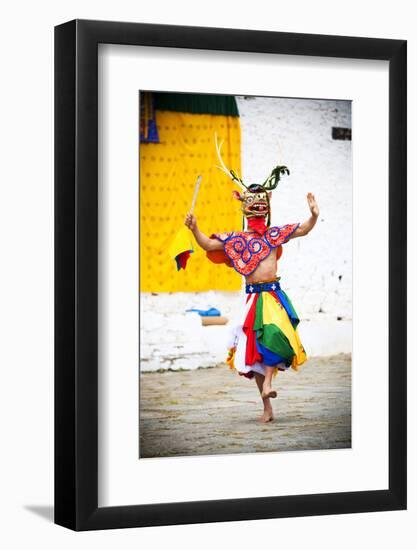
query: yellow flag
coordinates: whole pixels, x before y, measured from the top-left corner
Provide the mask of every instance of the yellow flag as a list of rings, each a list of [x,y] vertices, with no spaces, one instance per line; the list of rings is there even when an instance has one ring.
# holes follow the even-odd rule
[[[177,270],[180,270],[181,268],[185,269],[187,261],[191,253],[194,251],[190,231],[186,226],[183,226],[176,234],[168,250],[169,256],[176,261],[177,265]]]

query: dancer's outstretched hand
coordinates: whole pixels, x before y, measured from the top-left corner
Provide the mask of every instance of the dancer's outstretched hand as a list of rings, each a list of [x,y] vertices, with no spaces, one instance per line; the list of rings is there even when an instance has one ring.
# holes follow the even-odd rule
[[[184,223],[191,231],[194,231],[196,229],[197,225],[196,219],[195,216],[190,213],[186,216]]]
[[[319,215],[319,208],[314,195],[310,191],[307,195],[307,200],[310,211],[313,216],[318,217]]]

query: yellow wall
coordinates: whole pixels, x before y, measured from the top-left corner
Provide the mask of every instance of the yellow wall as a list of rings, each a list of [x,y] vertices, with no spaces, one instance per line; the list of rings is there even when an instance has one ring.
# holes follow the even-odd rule
[[[232,268],[210,262],[203,251],[194,242],[194,251],[189,260],[186,270],[177,271],[175,262],[168,254],[168,249],[173,237],[183,224],[184,218],[190,207],[197,175],[202,174],[202,181],[194,212],[201,230],[208,235],[212,233],[240,229],[242,222],[239,202],[232,198],[232,190],[236,188],[230,179],[214,166],[218,164],[214,142],[214,131],[223,140],[222,157],[228,167],[240,171],[240,125],[238,117],[192,114],[157,110],[157,121],[160,143],[140,143],[140,290],[147,292],[198,291],[211,290],[240,290],[241,278]]]

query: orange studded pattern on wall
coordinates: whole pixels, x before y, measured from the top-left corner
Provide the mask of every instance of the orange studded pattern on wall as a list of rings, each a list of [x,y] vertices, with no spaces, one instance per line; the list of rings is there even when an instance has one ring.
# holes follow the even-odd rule
[[[208,235],[213,233],[241,229],[242,219],[239,202],[232,198],[232,191],[236,188],[232,181],[216,167],[218,163],[214,140],[214,132],[223,142],[222,157],[227,167],[240,172],[240,128],[239,117],[204,114],[192,114],[168,111],[157,111],[156,118],[160,143],[140,143],[140,291],[145,292],[165,292],[221,290],[241,290],[241,277],[231,268],[211,262],[193,240],[194,251],[189,259],[186,270],[177,271],[175,260],[169,257],[168,249],[175,233],[180,229],[191,204],[195,183],[198,175],[202,174],[202,181],[194,213],[201,230]]]

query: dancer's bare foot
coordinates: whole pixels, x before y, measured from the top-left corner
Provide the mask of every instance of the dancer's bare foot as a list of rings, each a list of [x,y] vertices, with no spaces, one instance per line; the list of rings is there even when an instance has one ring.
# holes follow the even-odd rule
[[[271,386],[264,383],[261,396],[262,396],[263,399],[270,398],[276,398],[277,396],[277,392],[274,390],[273,390]]]
[[[265,410],[263,414],[259,419],[260,422],[262,423],[266,423],[270,422],[274,420],[272,409],[270,410]]]

